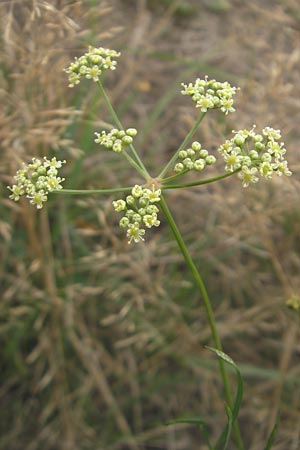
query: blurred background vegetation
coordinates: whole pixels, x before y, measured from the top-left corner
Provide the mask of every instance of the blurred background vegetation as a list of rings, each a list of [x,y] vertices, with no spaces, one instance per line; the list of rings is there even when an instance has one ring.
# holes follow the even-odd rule
[[[0,93],[1,198],[0,235],[1,242],[0,287],[0,450],[200,450],[206,448],[196,427],[186,425],[165,427],[164,422],[173,418],[201,416],[209,423],[212,436],[217,436],[225,420],[223,396],[215,358],[203,346],[212,343],[201,300],[165,223],[147,238],[147,243],[129,247],[110,204],[114,197],[51,196],[47,207],[38,212],[25,201],[17,204],[8,199],[7,185],[22,162],[36,156],[55,156],[67,160],[65,188],[102,188],[133,184],[140,179],[118,156],[98,149],[92,133],[110,125],[110,119],[91,82],[70,90],[63,70],[74,56],[85,52],[89,44],[122,50],[118,70],[106,77],[105,86],[125,126],[138,128],[137,146],[147,166],[155,176],[191,127],[196,113],[190,101],[180,95],[180,84],[207,75],[241,87],[236,103],[237,113],[225,117],[212,111],[204,121],[197,136],[205,148],[216,149],[234,129],[269,126],[282,129],[293,178],[277,179],[243,189],[239,180],[233,178],[214,185],[167,193],[168,201],[211,294],[225,351],[239,364],[245,379],[245,394],[240,420],[247,450],[261,450],[276,417],[280,414],[280,428],[274,450],[300,450],[300,364],[299,323],[295,314],[286,307],[286,301],[300,292],[299,128],[300,112],[300,8],[298,0],[272,0],[244,2],[237,0],[47,0],[0,1]]]

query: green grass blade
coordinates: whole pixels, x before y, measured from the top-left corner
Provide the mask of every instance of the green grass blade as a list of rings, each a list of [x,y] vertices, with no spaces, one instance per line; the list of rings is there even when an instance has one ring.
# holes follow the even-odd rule
[[[278,431],[278,423],[277,420],[272,430],[266,445],[264,449],[265,450],[270,450],[272,447],[274,443],[274,441]]]
[[[232,426],[237,419],[243,396],[243,380],[240,371],[235,363],[228,355],[221,351],[210,347],[206,347],[211,351],[215,353],[218,357],[235,369],[238,381],[237,392],[232,410],[227,404],[226,410],[228,421],[224,429],[220,435],[218,439],[215,447],[217,448],[224,442],[222,449],[225,450],[228,444],[229,439]]]
[[[194,424],[198,425],[201,431],[206,443],[208,446],[209,450],[215,450],[210,441],[207,429],[207,427],[206,423],[202,420],[198,418],[185,418],[181,419],[175,419],[166,423],[166,425],[181,424]]]
[[[232,428],[233,421],[233,417],[232,412],[229,406],[227,404],[226,407],[226,411],[228,422],[226,428],[225,426],[224,434],[224,438],[223,436],[224,441],[223,450],[226,450],[227,446],[228,446]]]

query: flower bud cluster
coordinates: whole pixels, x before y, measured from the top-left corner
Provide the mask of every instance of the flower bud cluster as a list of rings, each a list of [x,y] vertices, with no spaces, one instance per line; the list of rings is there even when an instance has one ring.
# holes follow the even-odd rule
[[[130,128],[126,130],[111,129],[111,132],[107,133],[104,130],[100,133],[95,133],[96,137],[95,142],[98,143],[108,149],[112,149],[115,153],[120,153],[133,142],[133,137],[137,136],[137,130],[134,128]]]
[[[46,201],[48,193],[53,191],[62,189],[61,183],[64,179],[57,176],[58,174],[58,169],[67,161],[57,161],[55,157],[49,160],[44,156],[44,161],[34,158],[32,159],[32,163],[28,164],[23,163],[23,168],[17,171],[15,177],[16,183],[12,187],[8,186],[8,188],[12,193],[9,197],[17,202],[21,196],[25,196],[30,199],[30,203],[34,205],[39,209],[41,209]]]
[[[191,146],[192,147],[185,150],[181,150],[178,155],[178,161],[175,166],[174,169],[175,172],[178,173],[186,172],[191,170],[202,171],[207,165],[211,165],[215,163],[217,159],[213,155],[209,155],[207,150],[202,148],[200,142],[194,141]]]
[[[154,204],[160,202],[161,190],[155,188],[154,184],[151,189],[136,185],[132,188],[131,195],[126,196],[126,200],[120,199],[112,202],[116,212],[124,212],[124,215],[119,223],[120,227],[127,229],[127,236],[129,239],[128,243],[135,242],[144,241],[143,237],[146,231],[144,227],[148,228],[157,227],[161,224],[158,218],[159,208]]]
[[[99,77],[103,71],[110,69],[111,70],[115,70],[117,63],[117,61],[113,59],[119,57],[120,53],[114,50],[106,49],[101,47],[99,48],[95,48],[89,45],[89,51],[79,58],[75,57],[75,61],[71,63],[69,67],[65,71],[69,76],[69,87],[73,87],[80,83],[81,79],[84,78],[91,79],[96,82],[99,81]]]
[[[275,130],[269,127],[264,128],[261,134],[257,134],[254,126],[250,131],[246,130],[233,131],[234,137],[222,144],[218,150],[226,163],[225,170],[231,172],[239,170],[238,176],[242,181],[243,187],[247,187],[251,183],[255,183],[259,181],[258,175],[267,179],[271,179],[274,173],[279,176],[284,175],[289,176],[293,173],[289,170],[285,156],[286,150],[283,142],[278,142],[281,138],[280,130]]]
[[[234,112],[233,103],[234,102],[233,97],[235,95],[237,88],[230,85],[227,81],[223,82],[219,82],[213,79],[210,81],[206,75],[205,79],[196,79],[195,84],[189,83],[188,85],[181,83],[184,88],[181,92],[184,95],[190,95],[195,103],[197,108],[200,108],[202,112],[207,112],[208,109],[219,109],[226,114],[230,112]]]

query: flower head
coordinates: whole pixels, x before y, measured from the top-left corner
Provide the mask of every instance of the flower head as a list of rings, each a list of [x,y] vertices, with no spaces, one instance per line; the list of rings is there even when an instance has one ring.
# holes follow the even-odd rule
[[[226,114],[235,111],[233,107],[233,97],[236,93],[237,88],[232,86],[227,82],[218,82],[215,80],[208,80],[207,76],[203,79],[196,79],[195,84],[189,83],[188,85],[181,83],[184,88],[181,92],[182,94],[191,96],[196,105],[196,108],[200,108],[202,112],[207,112],[208,109],[219,109]]]
[[[191,170],[201,171],[208,165],[213,165],[216,161],[215,156],[209,154],[209,153],[206,149],[202,149],[201,145],[198,141],[194,141],[191,145],[191,147],[186,150],[181,150],[178,154],[178,158],[173,170],[177,173],[185,173]]]
[[[161,224],[158,218],[158,214],[159,210],[155,203],[159,202],[161,193],[160,189],[155,189],[154,185],[151,189],[136,185],[131,189],[131,195],[127,195],[125,200],[120,199],[113,202],[113,206],[117,212],[124,211],[124,215],[119,222],[120,227],[127,229],[127,236],[129,239],[129,243],[134,242],[136,243],[144,240],[144,236],[146,231],[143,226],[147,228],[157,227]]]
[[[66,161],[57,161],[54,156],[50,161],[45,157],[43,161],[36,158],[33,158],[31,163],[27,164],[23,163],[23,168],[17,171],[16,175],[14,177],[17,183],[12,186],[7,188],[13,193],[9,197],[17,202],[23,194],[30,199],[30,203],[34,205],[39,209],[41,209],[47,200],[48,193],[53,191],[62,189],[61,183],[65,180],[57,176],[58,170]]]
[[[95,142],[103,146],[108,149],[112,150],[117,153],[121,153],[127,147],[133,143],[133,137],[137,134],[137,130],[133,128],[128,128],[130,129],[124,130],[113,129],[108,133],[105,131],[100,132],[102,133],[95,132],[96,137]]]
[[[111,70],[115,70],[117,62],[114,58],[120,57],[120,53],[114,50],[106,49],[101,47],[97,48],[90,46],[89,51],[79,58],[75,58],[74,62],[72,62],[68,68],[64,69],[69,76],[69,87],[73,87],[78,84],[79,84],[82,78],[91,79],[96,82],[98,81],[103,71],[110,69]]]
[[[228,140],[217,149],[226,163],[225,170],[231,172],[238,170],[239,172],[238,176],[242,181],[243,187],[248,187],[250,183],[255,183],[259,180],[258,175],[266,179],[271,179],[274,174],[279,176],[284,175],[289,176],[293,173],[289,170],[287,161],[285,159],[286,150],[283,142],[278,142],[281,137],[280,131],[269,127],[264,128],[261,134],[255,133],[255,126],[250,130],[244,130],[234,131],[234,137]]]

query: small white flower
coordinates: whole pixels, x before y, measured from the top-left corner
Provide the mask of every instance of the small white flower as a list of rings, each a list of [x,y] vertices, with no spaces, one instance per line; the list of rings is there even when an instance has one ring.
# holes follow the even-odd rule
[[[153,184],[152,189],[149,189],[147,188],[143,190],[143,198],[148,199],[150,203],[160,202],[161,190],[159,189],[155,189],[154,185]]]
[[[216,159],[214,155],[208,155],[205,159],[206,164],[209,165],[213,165],[216,161]]]
[[[237,155],[233,153],[233,154],[228,155],[228,157],[224,158],[224,159],[227,164],[225,165],[225,169],[226,171],[230,171],[232,172],[241,167],[241,163],[243,162],[243,157],[240,156],[242,155]]]
[[[136,243],[140,242],[141,240],[144,241],[143,235],[144,237],[145,233],[145,230],[141,228],[139,228],[139,224],[137,223],[133,223],[133,224],[128,225],[127,236],[129,239],[128,243],[130,244],[133,240]]]
[[[113,205],[115,209],[115,211],[120,212],[126,209],[126,202],[124,200],[120,199],[119,200],[113,201]]]
[[[131,137],[135,137],[137,134],[137,130],[134,128],[130,128],[126,130],[126,134]]]
[[[255,167],[249,168],[247,166],[243,166],[241,172],[238,173],[238,177],[242,180],[242,186],[244,187],[248,187],[250,183],[254,183],[258,182],[258,177],[256,176],[257,172],[257,170]]]
[[[198,141],[194,141],[191,146],[194,151],[200,151],[201,149],[201,145]]]
[[[29,199],[30,197],[30,203],[34,205],[36,205],[37,209],[41,209],[43,206],[43,202],[44,204],[47,200],[47,195],[42,191],[38,191],[40,192],[37,192],[32,195],[27,196]]]
[[[160,221],[157,219],[157,215],[155,213],[150,215],[147,215],[143,216],[143,221],[146,227],[148,228],[152,228],[154,226],[158,227],[160,225]]]
[[[292,175],[292,173],[289,169],[287,165],[288,164],[287,161],[281,161],[283,162],[279,162],[274,165],[274,169],[275,169],[277,175],[279,176],[283,175],[290,176]]]
[[[178,173],[182,172],[185,168],[183,164],[181,163],[177,163],[174,168],[174,170],[177,174]]]
[[[122,228],[127,228],[129,224],[129,219],[126,217],[124,217],[120,219],[119,226]]]
[[[201,159],[199,159],[195,161],[193,166],[195,170],[200,171],[202,171],[205,167],[206,165],[205,160]]]
[[[132,191],[131,192],[133,197],[138,198],[142,196],[143,194],[143,190],[142,186],[136,185],[132,188]]]
[[[14,200],[17,201],[19,200],[21,196],[25,194],[25,191],[23,187],[18,185],[13,185],[12,187],[8,187],[8,189],[10,189],[12,193],[9,197]]]
[[[281,134],[280,130],[276,130],[270,127],[265,127],[262,131],[262,133],[263,135],[268,137],[269,139],[273,139],[277,141],[277,140],[281,139]]]
[[[262,162],[259,166],[259,171],[260,175],[267,179],[271,179],[274,171],[272,165],[268,162]]]

